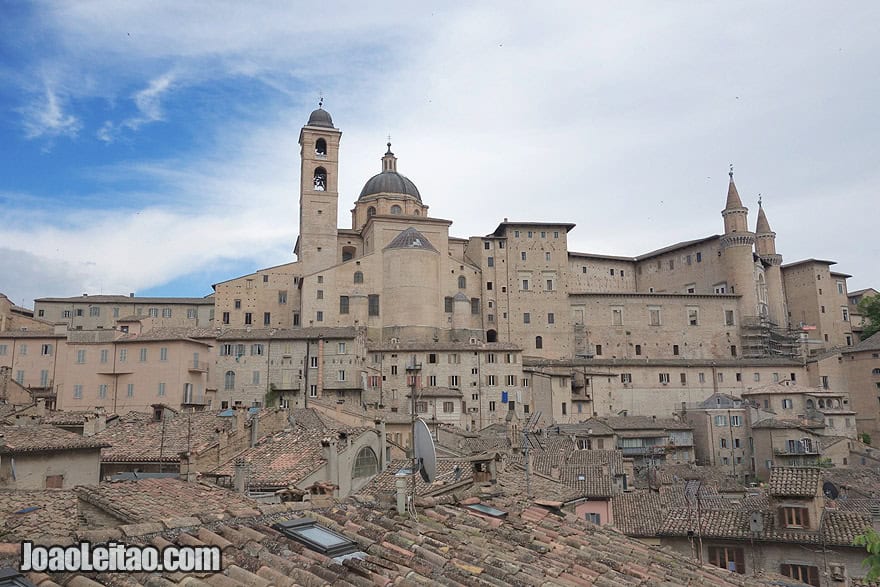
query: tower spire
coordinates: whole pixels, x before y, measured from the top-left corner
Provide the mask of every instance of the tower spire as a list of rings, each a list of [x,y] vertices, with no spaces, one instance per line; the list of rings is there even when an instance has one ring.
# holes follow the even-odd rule
[[[772,231],[768,221],[764,210],[762,204],[762,198],[760,193],[759,195],[758,201],[759,207],[757,218],[756,230],[756,234],[767,234],[772,233]]]
[[[728,210],[740,208],[744,208],[735,184],[733,176],[733,164],[730,164],[729,177],[729,184],[725,210]]]

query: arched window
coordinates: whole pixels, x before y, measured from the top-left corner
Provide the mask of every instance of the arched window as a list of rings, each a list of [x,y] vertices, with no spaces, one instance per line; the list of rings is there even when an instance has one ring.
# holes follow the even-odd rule
[[[235,386],[235,372],[230,370],[225,373],[225,384],[224,386],[225,390],[234,390]]]
[[[806,404],[807,408],[809,409],[813,409],[814,407],[814,401],[811,399],[807,399]]]
[[[398,204],[397,206],[396,204],[391,207],[390,211],[392,215],[399,215],[402,213],[402,209]]]
[[[416,209],[417,210],[414,210],[413,214],[416,216],[420,216],[420,211]]]
[[[491,329],[487,331],[486,335],[486,341],[490,343],[497,342],[497,331],[493,329]]]
[[[874,368],[872,371],[872,375],[879,376],[880,376],[880,368]]]
[[[363,278],[364,280],[363,273],[360,271],[356,271],[353,277],[353,281],[355,284],[359,284],[363,283]]]
[[[378,474],[378,460],[374,451],[369,447],[363,447],[358,453],[355,461],[352,478],[360,478],[372,476]]]
[[[315,145],[315,154],[322,156],[326,156],[327,152],[327,148],[326,141],[322,138],[318,138]]]
[[[458,281],[458,288],[461,289],[465,289],[466,287],[466,278],[463,276],[459,276]]]
[[[313,182],[315,191],[325,191],[327,184],[327,174],[326,170],[322,167],[317,167],[314,172],[314,177]]]
[[[823,399],[819,399],[818,402],[819,407],[820,409],[824,409],[825,407],[825,403]]]
[[[535,348],[538,349],[542,349],[543,347],[543,340],[542,336],[536,336],[535,341]]]
[[[372,206],[370,206],[367,211],[367,213],[368,217],[372,217],[376,215],[376,208]]]

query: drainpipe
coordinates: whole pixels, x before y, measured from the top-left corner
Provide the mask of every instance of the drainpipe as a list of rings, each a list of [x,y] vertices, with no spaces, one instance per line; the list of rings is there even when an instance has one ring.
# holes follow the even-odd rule
[[[324,363],[324,341],[323,337],[318,337],[318,359],[317,390],[318,397],[324,398],[323,397]]]

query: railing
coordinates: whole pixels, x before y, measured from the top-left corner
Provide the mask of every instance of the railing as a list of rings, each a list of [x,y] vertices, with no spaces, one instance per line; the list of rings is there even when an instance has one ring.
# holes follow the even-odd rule
[[[631,447],[619,447],[624,456],[644,455],[659,454],[665,454],[666,450],[666,446],[656,445],[651,446]]]
[[[207,362],[193,361],[188,364],[188,370],[191,372],[207,372],[209,367]]]
[[[795,447],[797,448],[774,448],[774,455],[783,456],[810,455],[818,455],[820,451],[816,448]]]

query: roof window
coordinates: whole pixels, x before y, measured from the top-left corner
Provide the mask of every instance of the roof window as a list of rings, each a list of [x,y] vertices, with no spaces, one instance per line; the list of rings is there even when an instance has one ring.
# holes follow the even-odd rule
[[[319,525],[313,520],[308,517],[295,520],[283,521],[273,524],[272,528],[312,550],[332,558],[339,562],[349,558],[365,558],[366,554],[361,552],[358,544],[341,534]]]
[[[508,513],[493,507],[480,503],[475,504],[464,505],[465,509],[469,509],[491,517],[503,519],[507,517]]]

